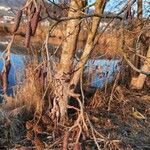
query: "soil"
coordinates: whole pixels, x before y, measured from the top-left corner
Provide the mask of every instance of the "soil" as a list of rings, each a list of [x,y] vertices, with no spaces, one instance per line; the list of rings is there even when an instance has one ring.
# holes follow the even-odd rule
[[[132,91],[127,89],[123,87],[118,86],[114,93],[108,94],[110,91],[105,92],[101,90],[96,90],[93,95],[89,97],[89,92],[85,102],[86,108],[85,106],[85,111],[89,116],[90,120],[94,127],[97,131],[101,135],[107,139],[107,142],[103,142],[97,138],[98,143],[99,143],[101,148],[105,150],[150,150],[150,96],[148,91]],[[12,130],[13,134],[7,131],[11,131],[9,123],[6,127],[6,121],[2,122],[2,118],[1,116],[0,129],[0,149],[13,149],[17,150],[30,149],[34,149],[32,143],[26,139],[25,135],[26,131],[25,126],[25,121],[28,117],[28,113],[27,116],[20,116],[16,126],[15,130]],[[80,141],[83,149],[92,150],[98,149],[97,148],[94,142],[91,138],[85,138]],[[50,138],[50,135],[46,140],[47,143],[53,147],[48,149],[62,149],[58,147],[62,145],[56,141],[61,139],[61,137],[57,135],[55,141]],[[45,142],[44,133],[41,137]],[[8,134],[6,137],[5,132]]]
[[[119,149],[124,149],[145,150],[149,150],[150,148],[150,95],[147,95],[147,92],[141,91],[136,92],[125,89],[122,94],[124,95],[116,94],[112,96],[115,97],[111,102],[109,110],[108,112],[108,108],[109,98],[106,100],[102,99],[102,104],[100,104],[101,106],[96,109],[94,108],[95,109],[90,108],[89,111],[91,115],[91,121],[93,117],[93,122],[97,128],[99,132],[104,134],[104,135],[110,139],[110,141],[114,142],[110,147],[113,145],[118,145]],[[104,94],[103,97],[105,98],[107,94]],[[99,120],[94,121],[97,117]]]

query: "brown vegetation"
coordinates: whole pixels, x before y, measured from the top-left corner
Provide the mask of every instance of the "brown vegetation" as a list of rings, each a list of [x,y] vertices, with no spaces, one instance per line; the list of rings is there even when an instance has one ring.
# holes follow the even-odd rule
[[[119,50],[120,42],[120,31],[114,30],[116,31],[100,33],[96,36],[96,43],[94,47],[92,55],[97,57],[98,56],[106,53],[106,57],[107,56],[111,58],[116,57],[121,55]],[[63,28],[58,26],[58,28],[54,30],[54,31],[49,38],[49,44],[57,46],[61,45],[62,42],[65,37],[64,36],[64,31],[60,28]],[[31,41],[33,45],[42,45],[42,41],[44,41],[46,32],[47,32],[46,28],[43,26],[39,26],[39,27],[36,34],[32,39],[32,41]],[[87,29],[84,29],[80,31],[80,32],[78,40],[77,49],[83,49],[86,41],[87,35]],[[25,36],[24,26],[22,27],[20,27],[20,29],[17,34],[15,38],[15,43],[23,46],[23,38],[25,38],[21,36]],[[129,47],[133,47],[132,43],[133,43],[134,38],[137,34],[136,32],[134,33],[127,32],[126,34],[126,38],[127,44]],[[1,28],[1,33],[2,31],[4,35],[4,29]]]
[[[0,113],[0,131],[2,138],[0,136],[0,148],[5,148],[4,144],[9,148],[15,147],[16,149],[22,148],[22,144],[27,148],[34,148],[38,150],[49,149],[61,149],[65,150],[70,149],[76,150],[83,149],[102,149],[106,150],[133,149],[146,149],[149,145],[149,126],[150,121],[149,100],[149,89],[144,90],[140,93],[132,90],[129,83],[134,74],[127,75],[132,69],[140,74],[136,87],[144,73],[143,85],[147,74],[149,76],[149,50],[147,49],[149,46],[149,38],[145,33],[148,29],[146,26],[142,27],[141,23],[145,24],[145,21],[134,20],[132,26],[125,26],[127,20],[129,24],[129,13],[131,16],[131,5],[127,4],[125,7],[127,15],[126,21],[124,17],[118,16],[122,23],[118,27],[108,31],[98,32],[99,26],[102,20],[107,0],[98,0],[93,4],[95,8],[94,12],[90,17],[91,21],[86,18],[85,10],[87,6],[86,1],[74,0],[68,3],[67,11],[67,15],[62,15],[62,19],[55,16],[51,16],[44,1],[27,0],[24,6],[19,10],[22,12],[17,15],[15,25],[12,31],[7,27],[4,27],[5,31],[12,34],[12,40],[8,45],[2,57],[5,61],[5,79],[1,78],[4,93],[2,96],[5,101],[2,105]],[[105,88],[97,90],[86,85],[87,79],[82,77],[86,64],[92,53],[92,58],[99,56],[108,59],[114,57],[118,57],[121,61],[123,69],[115,76],[113,85],[105,83]],[[32,57],[27,63],[25,69],[25,76],[22,83],[15,86],[14,97],[7,95],[8,74],[10,65],[10,52],[12,44],[14,41],[23,46],[23,42],[27,50],[33,53]],[[42,13],[51,20],[49,27],[45,28],[39,23],[43,19]],[[136,57],[144,58],[144,65],[137,66]],[[82,49],[78,62],[74,65],[74,59],[79,49]],[[57,46],[53,55],[50,53],[49,44]],[[26,15],[27,22],[20,22],[23,15]],[[40,43],[38,49],[39,53],[32,43]],[[53,57],[59,49],[58,61]],[[142,51],[147,54],[147,57],[141,56]],[[126,82],[123,86],[121,78]],[[21,145],[19,148],[16,146],[17,142]],[[126,71],[129,65],[132,68]],[[140,53],[136,52],[140,49]]]

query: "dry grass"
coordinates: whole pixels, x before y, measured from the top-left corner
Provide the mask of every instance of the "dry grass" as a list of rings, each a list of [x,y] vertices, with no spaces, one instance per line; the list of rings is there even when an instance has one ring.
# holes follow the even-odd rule
[[[105,94],[101,91],[97,91],[94,96],[94,97],[91,98],[91,104],[95,104],[97,103],[99,107],[94,107],[93,109],[93,105],[89,106],[87,110],[90,115],[91,122],[94,124],[99,132],[103,133],[105,137],[108,137],[108,141],[104,144],[108,150],[113,149],[133,149],[137,150],[146,149],[150,147],[149,142],[150,134],[150,129],[148,124],[150,123],[150,113],[149,108],[150,106],[149,95],[147,95],[147,92],[141,91],[141,93],[132,91],[120,86],[115,87],[113,95],[108,94],[110,93],[109,91]],[[109,106],[110,97],[112,97],[111,104],[111,106]],[[99,99],[101,102],[99,105]],[[109,111],[108,107],[110,107]]]
[[[24,125],[24,121],[20,110],[16,108],[17,109],[11,110],[9,110],[1,109],[0,114],[0,150],[2,147],[2,149],[6,146],[7,148],[8,144],[10,147],[11,145],[22,141],[20,140],[23,140],[25,131]]]
[[[16,85],[15,89],[15,93],[16,93],[14,97],[5,97],[6,103],[3,107],[5,109],[14,109],[20,107],[25,107],[29,111],[33,109],[40,111],[41,110],[42,102],[41,103],[42,97],[42,90],[43,84],[42,86],[40,82],[41,80],[37,77],[36,76],[36,69],[35,69],[37,66],[38,65],[37,62],[33,61],[26,66],[25,73],[25,78],[23,82],[19,85]]]
[[[21,139],[24,138],[26,130],[25,127],[25,122],[30,119],[33,118],[35,113],[39,115],[40,114],[42,113],[43,103],[43,86],[41,83],[41,79],[38,77],[36,69],[39,64],[35,61],[34,60],[32,61],[26,65],[25,74],[25,78],[21,85],[16,85],[15,92],[16,93],[14,97],[4,96],[5,102],[5,103],[1,105],[0,114],[0,135],[1,133],[0,140],[0,149],[2,145],[10,145],[14,143],[14,144],[20,142]]]
[[[128,137],[132,140],[138,140],[135,130],[137,130],[136,126],[141,126],[140,122],[139,122],[133,117],[132,112],[132,107],[139,110],[140,106],[142,103],[140,97],[138,102],[132,99],[138,98],[126,89],[122,88],[119,86],[115,85],[112,93],[112,88],[108,88],[106,92],[97,90],[90,100],[90,105],[88,103],[84,110],[89,116],[90,122],[92,122],[92,126],[97,129],[95,136],[99,137],[98,133],[102,133],[107,137],[105,141],[100,141],[99,138],[96,139],[98,144],[104,149],[112,150],[116,149],[118,150],[122,148],[127,148],[129,147],[122,144],[124,142],[132,147],[135,143],[131,143],[130,141],[126,141]],[[39,122],[41,126],[41,124],[43,117],[49,117],[46,113],[43,115],[43,111],[45,100],[46,102],[45,93],[45,85],[43,88],[43,78],[40,78],[39,73],[40,69],[45,67],[40,67],[40,65],[36,59],[31,61],[26,65],[25,74],[25,78],[21,85],[16,85],[15,97],[4,97],[7,103],[2,106],[0,117],[0,124],[4,125],[4,127],[0,128],[0,132],[2,136],[0,143],[1,145],[5,145],[12,142],[13,144],[23,138],[26,139],[24,134],[26,131],[25,126],[25,122],[33,119],[35,114],[42,118]],[[52,137],[54,133],[58,140],[63,137],[64,127],[50,127],[53,125],[49,122],[49,129],[44,130]],[[92,130],[89,132],[91,140],[82,139],[85,144],[85,149],[88,149],[88,145],[92,149],[96,149],[95,144],[91,135]],[[126,132],[126,125],[129,125],[128,130],[132,130],[130,131],[133,132],[133,136],[125,137]],[[33,129],[34,131],[36,127],[40,125],[35,120]],[[55,146],[55,141],[50,141],[48,145],[54,144],[54,149],[59,142]],[[150,132],[145,128],[146,124],[140,128],[145,130],[148,134]],[[42,142],[40,138],[38,141],[36,136],[33,142]],[[143,115],[145,116],[148,109],[146,106]],[[87,124],[88,120],[85,116],[85,121]],[[148,142],[145,138],[143,142]],[[119,129],[123,130],[123,134]],[[144,132],[144,137],[147,134]],[[68,121],[67,126],[70,125]],[[122,136],[123,140],[119,137]],[[89,99],[86,96],[85,99]],[[110,108],[108,112],[108,107]],[[150,106],[149,103],[147,106]],[[51,120],[51,118],[47,118]],[[71,139],[72,141],[75,139]],[[58,146],[62,146],[61,144]],[[22,131],[23,135],[21,133]]]
[[[114,30],[111,32],[104,32],[103,34],[99,33],[97,34],[96,39],[95,41],[97,42],[95,46],[91,55],[93,58],[106,53],[106,56],[109,58],[117,57],[121,55],[121,53],[119,50],[121,40],[120,35],[121,37],[121,31],[119,28],[118,30]],[[61,45],[62,42],[64,38],[64,33],[65,31],[62,24],[61,24],[57,26],[49,38],[49,44],[57,46]],[[35,35],[32,39],[31,41],[32,45],[39,45],[40,48],[42,45],[42,43],[40,42],[45,40],[45,35],[47,32],[47,28],[45,25],[44,27],[40,25]],[[137,37],[139,36],[139,32],[137,30],[133,31],[126,30],[125,33],[125,42],[127,46],[126,49],[128,52],[128,47],[129,47],[133,48]],[[79,38],[78,40],[77,49],[82,49],[84,48],[87,37],[88,30],[86,29],[82,29],[80,32]],[[23,45],[23,41],[24,37],[23,33],[24,34],[25,24],[21,25],[17,35],[16,35],[15,39],[15,43],[18,45],[24,46]],[[0,27],[0,32],[4,34],[5,32],[1,26]],[[7,27],[6,25],[7,30],[10,29],[10,25],[8,25]],[[61,52],[61,47],[60,50]]]
[[[22,87],[19,90],[16,95],[16,101],[20,101],[18,102],[22,105],[26,105],[28,107],[28,111],[29,110],[33,108],[38,111],[40,111],[41,110],[42,102],[41,103],[42,97],[42,85],[41,87],[40,82],[39,80],[35,78],[35,73],[34,69],[35,69],[33,66],[29,67],[31,66],[27,67],[26,76],[25,82],[24,80]]]
[[[148,139],[147,134],[150,133],[149,129],[146,127],[149,121],[149,108],[150,104],[148,100],[150,96],[140,96],[139,93],[133,93],[122,87],[116,85],[114,89],[113,95],[109,94],[111,90],[110,88],[105,94],[101,90],[97,90],[95,94],[92,97],[90,101],[90,105],[85,106],[85,109],[89,116],[89,118],[92,124],[96,129],[100,133],[106,137],[106,141],[99,141],[99,138],[96,139],[102,149],[112,150],[117,149],[117,150],[122,149],[131,149],[136,146],[136,148],[141,148],[142,144],[140,143],[136,145],[136,141],[143,142],[143,145],[147,146]],[[13,98],[8,97],[6,98],[8,102],[3,108],[0,112],[0,124],[3,125],[0,129],[0,145],[7,145],[8,141],[12,144],[17,143],[20,139],[24,139],[25,131],[26,131],[24,121],[28,120],[28,115],[34,115],[30,113],[33,112],[38,111],[40,112],[42,108],[42,99],[43,93],[41,85],[35,76],[34,70],[37,66],[36,62],[28,65],[26,72],[26,79],[22,84],[20,88],[18,86],[16,96]],[[132,107],[133,107],[140,112],[146,117],[146,120],[138,119],[133,116]],[[92,139],[88,140],[83,140],[85,147],[83,148],[87,149],[96,148],[94,143]],[[111,95],[112,99],[110,111],[108,111],[108,107],[110,98]],[[141,131],[143,131],[142,136],[144,137],[140,140]],[[48,140],[49,146],[54,142]],[[54,144],[54,148],[58,147]],[[22,132],[24,134],[19,134]]]

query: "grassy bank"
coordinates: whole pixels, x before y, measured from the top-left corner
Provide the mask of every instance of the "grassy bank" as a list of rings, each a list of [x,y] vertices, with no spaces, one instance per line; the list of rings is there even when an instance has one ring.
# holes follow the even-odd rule
[[[47,107],[52,107],[51,104],[53,96],[51,94],[51,87],[52,85],[44,71],[43,72],[44,67],[39,67],[43,64],[39,64],[36,60],[29,61],[25,69],[25,78],[22,84],[16,85],[14,97],[4,97],[7,102],[6,104],[1,104],[0,115],[0,149],[15,149],[19,150],[24,149],[32,149],[36,147],[36,149],[61,149],[66,129],[72,126],[73,121],[77,116],[77,112],[71,109],[77,105],[75,104],[69,109],[68,114],[70,120],[63,125],[59,124],[57,127],[51,118],[49,111],[45,111]],[[129,90],[122,85],[116,84],[116,81],[113,86],[102,89],[95,89],[83,88],[85,105],[84,108],[85,121],[89,129],[89,135],[85,135],[83,134],[79,144],[81,144],[83,149],[96,149],[95,140],[99,143],[101,148],[109,150],[132,149],[136,150],[147,149],[150,147],[150,109],[150,96],[146,90],[138,92]],[[74,144],[74,140],[78,137],[74,136],[78,131],[74,130],[69,139],[69,147],[72,148]],[[93,132],[96,139],[93,139]]]

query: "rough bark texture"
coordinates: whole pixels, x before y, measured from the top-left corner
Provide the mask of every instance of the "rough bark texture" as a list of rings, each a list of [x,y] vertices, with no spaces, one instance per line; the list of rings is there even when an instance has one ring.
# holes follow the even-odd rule
[[[84,66],[88,59],[94,45],[94,42],[97,30],[99,26],[99,24],[101,20],[101,18],[99,17],[93,17],[91,29],[88,34],[88,36],[84,50],[79,63],[78,64],[76,68],[77,71],[74,74],[72,79],[71,84],[72,85],[76,86],[78,82]],[[95,4],[95,14],[102,14],[106,3],[106,0],[97,0]]]
[[[133,78],[131,82],[131,87],[134,89],[139,89],[139,90],[143,88],[145,81],[147,76],[143,74],[140,74],[137,78]],[[150,45],[147,53],[147,59],[145,61],[143,66],[141,70],[145,72],[150,72]]]
[[[57,102],[59,107],[59,111],[60,117],[59,115],[60,120],[64,121],[66,115],[67,109],[68,99],[69,95],[68,80],[68,74],[71,70],[72,65],[74,60],[74,53],[76,49],[78,36],[79,34],[81,20],[79,19],[72,19],[67,22],[65,37],[65,38],[64,42],[62,46],[62,52],[60,62],[57,69],[56,79],[57,77],[56,86],[54,86],[54,88],[56,87],[58,88],[53,90],[55,90],[55,97],[57,97]],[[84,1],[78,0],[72,0],[70,4],[70,8],[68,13],[68,17],[80,17],[82,13],[81,14],[82,9],[84,6]]]
[[[142,7],[142,1],[144,0],[138,0],[138,14],[137,15],[138,19],[142,19],[142,12],[143,14]]]
[[[138,7],[137,10],[138,8],[137,12],[138,10],[137,15],[137,21],[136,26],[137,24],[137,30],[141,30],[142,28],[142,20],[143,10],[142,6],[143,8],[142,2],[143,4],[143,0],[138,0],[137,7]]]
[[[138,0],[137,3],[137,8],[138,6],[137,11],[137,16],[136,25],[137,31],[141,31],[142,29],[142,1],[144,0]],[[136,48],[136,53],[138,54],[142,54],[144,50],[143,51],[141,40],[140,40],[136,38],[136,43],[137,41]],[[133,61],[136,68],[140,69],[141,65],[141,60],[139,56],[136,55],[133,57]],[[132,71],[132,77],[130,86],[131,85],[136,81],[134,80],[138,79],[134,77],[137,76],[137,72],[136,71]]]
[[[58,69],[61,74],[64,73],[66,74],[69,73],[73,62],[74,55],[73,55],[77,45],[77,39],[78,39],[80,23],[81,23],[80,19],[72,19],[67,22],[65,37],[65,40],[62,47],[64,47],[63,48],[60,61],[59,68],[60,69]],[[72,0],[70,4],[70,8],[68,13],[68,17],[79,17],[81,14],[81,10],[83,7],[83,1],[79,0]]]

